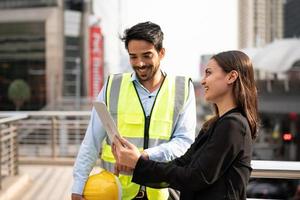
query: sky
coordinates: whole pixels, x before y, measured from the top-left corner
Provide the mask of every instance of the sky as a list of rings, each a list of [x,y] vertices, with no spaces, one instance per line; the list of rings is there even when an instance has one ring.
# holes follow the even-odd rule
[[[129,27],[141,21],[151,21],[160,25],[165,35],[164,44],[166,51],[166,56],[162,64],[162,68],[171,73],[188,75],[195,79],[199,79],[199,70],[200,56],[203,54],[217,53],[221,51],[237,49],[237,0],[153,0],[149,1],[141,0],[123,0],[122,9],[122,14],[123,28]]]
[[[166,50],[166,55],[162,62],[162,69],[169,73],[189,76],[196,80],[200,80],[200,56],[203,54],[212,54],[227,50],[237,49],[237,0],[153,0],[149,1],[143,0],[116,0],[115,2],[107,0],[99,0],[100,4],[97,8],[103,7],[98,13],[109,15],[112,21],[104,23],[104,29],[109,26],[112,30],[114,24],[121,33],[126,28],[128,28],[137,23],[147,21],[151,21],[160,25],[164,33],[164,46]],[[117,49],[115,53],[111,53],[111,61],[107,61],[108,65],[115,66],[116,56]],[[119,16],[114,13],[109,11],[112,6],[116,11],[121,11]],[[108,45],[112,46],[113,42],[111,39]],[[108,31],[105,35],[111,35]],[[123,46],[117,46],[122,48],[125,53]],[[119,19],[120,23],[116,23]],[[121,3],[119,8],[118,3]]]

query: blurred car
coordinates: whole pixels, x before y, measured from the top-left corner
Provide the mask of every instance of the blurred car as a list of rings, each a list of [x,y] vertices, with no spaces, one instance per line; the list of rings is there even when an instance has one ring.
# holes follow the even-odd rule
[[[294,200],[300,200],[300,181],[299,184],[297,188],[295,193]]]
[[[278,199],[291,200],[295,198],[296,198],[296,194],[298,182],[297,180],[281,179],[274,179],[260,178],[258,179],[251,179],[247,187],[247,198],[252,198],[273,199]]]

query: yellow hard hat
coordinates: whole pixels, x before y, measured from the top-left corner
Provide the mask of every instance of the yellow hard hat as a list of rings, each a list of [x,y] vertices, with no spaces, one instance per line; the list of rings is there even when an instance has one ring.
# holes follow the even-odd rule
[[[122,194],[121,184],[116,176],[110,172],[104,170],[100,172],[100,173],[89,176],[89,177],[86,183],[83,193],[83,197],[87,200],[121,200]]]

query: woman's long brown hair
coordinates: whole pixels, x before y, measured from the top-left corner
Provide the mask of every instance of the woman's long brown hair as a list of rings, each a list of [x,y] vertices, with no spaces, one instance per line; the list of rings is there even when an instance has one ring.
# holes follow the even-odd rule
[[[231,72],[233,70],[237,71],[239,75],[237,79],[234,83],[233,88],[234,97],[238,108],[240,108],[247,119],[250,126],[252,138],[256,138],[257,134],[259,120],[258,115],[258,111],[257,89],[255,83],[254,77],[254,73],[252,63],[248,56],[244,53],[240,51],[225,51],[227,52],[222,52],[211,57],[211,59],[214,59],[223,70],[227,73]],[[219,112],[216,105],[214,105],[215,115],[214,117],[204,123],[203,129],[206,130],[216,121],[219,116]]]

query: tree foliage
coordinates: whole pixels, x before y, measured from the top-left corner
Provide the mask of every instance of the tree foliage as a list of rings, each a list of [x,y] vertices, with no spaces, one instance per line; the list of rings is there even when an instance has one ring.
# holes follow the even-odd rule
[[[29,100],[31,96],[31,93],[29,85],[23,80],[21,79],[16,79],[9,85],[8,92],[8,98],[12,101],[13,101],[16,107],[16,110],[18,110],[21,108],[25,101]]]

